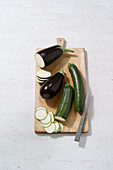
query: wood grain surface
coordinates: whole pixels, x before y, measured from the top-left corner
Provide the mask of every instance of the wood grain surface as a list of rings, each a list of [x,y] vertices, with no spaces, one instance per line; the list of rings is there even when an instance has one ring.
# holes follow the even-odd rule
[[[62,67],[66,75],[64,81],[69,81],[69,82],[73,87],[73,84],[72,79],[67,67],[67,64],[71,62],[75,64],[78,68],[80,71],[82,75],[85,87],[85,92],[86,90],[86,78],[85,59],[85,52],[83,48],[73,48],[74,52],[75,53],[65,53],[58,59],[53,63],[45,68],[45,70],[47,70],[51,72],[53,76],[58,70],[60,70]],[[45,99],[42,98],[39,93],[40,87],[40,85],[37,81],[35,84],[35,109],[39,106],[44,106],[48,111],[52,111],[55,114],[59,104],[59,102],[61,98],[64,85],[64,82],[60,91],[54,98],[45,100]],[[81,117],[80,114],[75,111],[74,104],[74,100],[73,103],[71,110],[67,119],[65,122],[62,122],[64,126],[64,130],[58,133],[65,133],[76,132],[78,128],[80,121]],[[45,132],[44,128],[40,122],[40,121],[35,118],[35,132]],[[88,132],[88,115],[86,115],[86,118],[84,123],[83,132]],[[57,38],[57,43],[60,45],[64,46],[64,38]],[[40,69],[36,64],[36,72]],[[38,47],[37,51],[40,50]]]

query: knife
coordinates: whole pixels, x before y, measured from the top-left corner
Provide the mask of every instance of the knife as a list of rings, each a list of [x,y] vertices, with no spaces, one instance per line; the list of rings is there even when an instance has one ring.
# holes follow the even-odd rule
[[[80,123],[76,134],[75,141],[79,142],[82,131],[85,118],[88,107],[90,95],[90,92],[88,91],[85,101],[85,108],[83,114],[82,114]]]

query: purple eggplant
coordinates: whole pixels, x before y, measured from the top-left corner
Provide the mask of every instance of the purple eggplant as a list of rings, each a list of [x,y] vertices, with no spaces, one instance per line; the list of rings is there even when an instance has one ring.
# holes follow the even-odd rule
[[[53,98],[55,95],[56,97],[56,95],[59,91],[62,86],[64,77],[65,77],[65,72],[64,74],[63,69],[62,69],[59,71],[53,76],[42,85],[40,89],[40,94],[42,98],[47,99]]]
[[[36,51],[35,58],[36,64],[41,68],[43,68],[51,64],[52,63],[62,55],[64,51],[73,52],[75,51],[67,49],[66,49],[63,47],[59,45],[57,45],[47,48],[44,49],[37,52]]]

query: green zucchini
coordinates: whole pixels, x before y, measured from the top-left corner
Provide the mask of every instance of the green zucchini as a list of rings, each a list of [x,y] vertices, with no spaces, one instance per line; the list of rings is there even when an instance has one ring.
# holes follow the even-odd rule
[[[75,104],[75,110],[81,114],[81,116],[84,110],[85,102],[85,92],[83,80],[79,70],[78,70],[77,66],[72,63],[69,63],[67,67],[68,67],[70,73],[73,81],[74,88]]]
[[[63,92],[60,103],[57,110],[55,115],[55,119],[62,121],[65,121],[67,118],[71,109],[73,98],[74,91],[71,85],[67,82],[66,82],[64,87]]]

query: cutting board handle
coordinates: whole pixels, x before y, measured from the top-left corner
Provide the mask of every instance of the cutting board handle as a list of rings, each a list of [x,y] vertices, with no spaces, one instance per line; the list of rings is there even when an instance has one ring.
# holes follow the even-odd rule
[[[57,44],[63,46],[64,46],[65,40],[64,38],[57,38],[56,41],[57,39]]]

